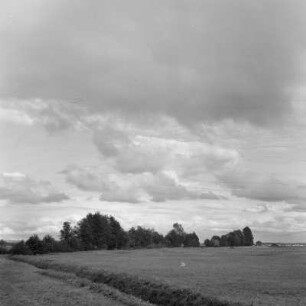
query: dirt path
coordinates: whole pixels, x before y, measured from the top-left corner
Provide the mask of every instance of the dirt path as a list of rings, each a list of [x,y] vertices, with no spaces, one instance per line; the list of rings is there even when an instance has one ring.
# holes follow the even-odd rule
[[[35,267],[19,262],[9,260],[2,256],[0,256],[0,306],[36,306],[55,305],[66,306],[71,305],[96,306],[100,305],[107,306],[124,306],[120,302],[111,300],[100,294],[92,292],[85,288],[77,288],[64,282],[41,275]]]

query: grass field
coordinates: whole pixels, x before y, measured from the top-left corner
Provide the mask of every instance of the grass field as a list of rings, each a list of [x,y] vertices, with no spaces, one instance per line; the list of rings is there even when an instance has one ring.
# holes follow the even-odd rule
[[[83,287],[76,286],[60,280],[42,275],[38,269],[32,266],[26,264],[7,260],[4,256],[0,256],[0,306],[54,306],[54,305],[69,306],[79,305],[80,306],[125,306],[126,304],[121,303],[112,299],[108,298],[101,294],[88,290],[85,286]]]
[[[205,296],[214,297],[222,300],[257,305],[306,305],[306,248],[300,247],[293,248],[247,247],[243,248],[186,248],[121,251],[99,251],[55,254],[27,257],[34,261],[45,261],[78,268],[83,267],[97,272],[104,270],[116,273],[125,273],[153,281],[161,282],[173,287],[188,288]]]

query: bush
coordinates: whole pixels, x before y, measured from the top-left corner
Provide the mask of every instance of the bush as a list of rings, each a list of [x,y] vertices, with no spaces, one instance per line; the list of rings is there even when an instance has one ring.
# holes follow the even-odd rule
[[[205,246],[210,247],[215,247],[220,246],[224,247],[245,246],[250,246],[254,245],[254,238],[251,229],[248,227],[246,227],[242,230],[244,231],[238,230],[233,231],[221,236],[221,237],[217,236],[213,236],[211,240],[207,239],[204,242]]]
[[[151,248],[160,247],[164,245],[164,239],[163,235],[159,234],[159,233],[152,229],[145,228],[140,226],[137,226],[137,228],[132,227],[128,232],[129,246],[133,248]]]
[[[54,252],[56,249],[56,242],[54,238],[50,235],[46,235],[43,239],[42,241],[43,247],[43,252],[46,253]]]
[[[26,245],[24,241],[23,240],[13,245],[13,246],[10,251],[10,254],[15,255],[33,255],[33,254],[30,248]]]
[[[44,252],[44,245],[43,243],[36,234],[34,234],[27,240],[25,244],[26,244],[34,255],[39,254],[43,254]]]
[[[181,224],[176,223],[174,224],[173,225],[173,229],[170,231],[168,233],[165,237],[166,245],[169,247],[179,247],[183,246],[186,234]]]
[[[184,247],[199,247],[200,245],[199,239],[195,232],[191,233],[185,235],[184,243]]]
[[[9,246],[7,242],[1,239],[0,242],[0,254],[8,254]]]
[[[8,251],[6,247],[4,247],[0,246],[0,255],[4,254],[8,254]]]

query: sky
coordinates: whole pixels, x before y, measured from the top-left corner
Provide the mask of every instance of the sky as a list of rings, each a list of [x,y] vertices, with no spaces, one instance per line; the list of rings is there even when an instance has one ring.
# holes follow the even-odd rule
[[[175,222],[181,223],[187,232],[195,231],[201,240],[247,226],[251,228],[257,241],[306,242],[306,7],[305,1],[264,0],[253,1],[237,0],[129,0],[92,0],[88,1],[74,0],[9,0],[0,2],[0,239],[25,239],[35,232],[40,235],[51,234],[56,238],[63,222],[69,221],[75,224],[88,213],[97,211],[115,216],[126,230],[137,225],[154,228],[165,235]]]

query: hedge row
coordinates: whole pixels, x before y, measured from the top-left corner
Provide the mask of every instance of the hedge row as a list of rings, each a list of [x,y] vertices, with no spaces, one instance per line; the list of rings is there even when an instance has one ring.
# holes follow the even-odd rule
[[[132,295],[141,299],[157,305],[174,306],[233,306],[244,305],[240,303],[233,303],[221,301],[217,299],[206,297],[189,289],[182,289],[171,287],[162,283],[158,283],[122,273],[113,273],[101,270],[97,271],[89,268],[81,268],[70,265],[63,265],[45,260],[37,260],[30,258],[25,258],[15,256],[11,259],[29,263],[41,269],[50,269],[58,271],[74,273],[76,276],[88,279],[95,283],[102,283],[117,289],[127,294]]]

